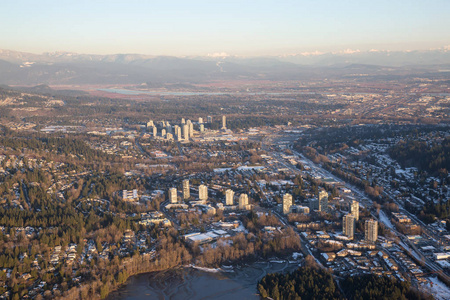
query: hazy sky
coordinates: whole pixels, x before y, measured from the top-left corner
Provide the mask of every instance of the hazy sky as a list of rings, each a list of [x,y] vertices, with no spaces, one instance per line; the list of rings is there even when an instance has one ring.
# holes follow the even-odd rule
[[[259,0],[195,1],[189,0],[129,1],[65,0],[0,0],[0,49],[6,49],[36,53],[58,51],[105,54],[110,53],[130,53],[178,55],[192,55],[222,52],[240,55],[266,55],[321,51],[338,51],[350,48],[364,50],[375,49],[392,50],[427,49],[450,45],[450,0],[300,0],[286,1]]]

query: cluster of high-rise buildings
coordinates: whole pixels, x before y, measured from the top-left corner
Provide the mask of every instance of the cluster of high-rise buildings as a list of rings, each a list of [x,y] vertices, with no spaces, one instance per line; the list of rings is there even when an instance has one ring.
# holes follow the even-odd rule
[[[313,210],[324,212],[328,212],[328,193],[324,190],[320,190],[317,198],[313,198],[309,200],[309,207],[305,206],[295,205],[291,194],[287,193],[283,195],[282,208],[283,214],[296,213],[308,213]]]
[[[191,198],[190,189],[190,184],[189,179],[185,179],[182,183],[182,199],[184,200],[188,200]],[[205,184],[200,184],[198,188],[199,201],[204,202],[208,201],[208,188]],[[177,188],[174,187],[169,189],[169,201],[171,204],[175,204],[180,202],[178,198],[178,192]]]
[[[251,205],[249,204],[248,195],[244,193],[240,194],[238,199],[238,203],[237,207],[235,206],[234,199],[235,192],[229,188],[225,192],[225,204],[228,209],[234,209],[238,208],[240,210],[251,210]],[[208,199],[208,187],[202,183],[198,188],[198,200],[196,205],[205,204]],[[176,187],[171,187],[168,192],[169,204],[174,205],[184,203],[178,196],[178,191]],[[184,179],[182,183],[182,200],[187,200],[191,198],[190,189],[190,184],[188,179]],[[223,209],[223,204],[219,204],[220,208]]]
[[[190,191],[190,184],[189,179],[185,179],[182,183],[182,200],[186,200],[190,199],[191,196]],[[177,188],[174,187],[169,189],[169,201],[171,204],[175,204],[180,203],[179,199],[178,198],[178,192]],[[199,200],[203,202],[204,202],[209,199],[208,198],[208,189],[206,185],[201,184],[198,189],[199,191]]]
[[[328,193],[324,190],[320,190],[317,197],[309,201],[310,206],[295,205],[291,194],[287,193],[283,195],[282,204],[282,212],[286,215],[290,213],[308,213],[312,210],[316,210],[322,212],[329,212],[328,201]],[[359,221],[359,202],[354,200],[349,204],[350,212],[342,217],[342,230],[344,235],[353,240],[355,234],[356,222]],[[219,209],[230,209],[249,210],[251,207],[248,202],[248,195],[244,193],[240,194],[238,199],[238,203],[235,204],[235,192],[231,189],[227,189],[225,192],[225,208],[222,204],[218,204]],[[367,219],[364,224],[365,232],[365,241],[372,243],[376,242],[378,237],[378,221],[371,219]],[[204,205],[208,199],[208,189],[206,185],[202,184],[198,186],[198,197],[199,201],[194,205]],[[174,205],[183,203],[178,197],[178,193],[177,188],[171,188],[169,191],[169,202]],[[182,188],[183,200],[187,200],[191,198],[189,180],[185,179],[182,183]]]
[[[323,212],[327,212],[328,210],[328,193],[324,190],[320,190],[317,198],[313,198],[309,200],[309,206],[311,210],[315,210]]]
[[[320,190],[317,198],[314,198],[309,201],[309,207],[294,205],[292,195],[288,193],[284,194],[282,202],[282,210],[283,214],[288,214],[293,212],[302,213],[309,213],[310,209],[323,212],[328,212],[328,193],[324,190]],[[355,227],[356,221],[359,221],[359,202],[354,200],[350,205],[350,213],[343,216],[342,223],[342,228],[343,234],[352,239],[353,239],[355,232]],[[378,235],[378,221],[370,219],[365,221],[365,240],[368,242],[376,242]]]
[[[359,202],[354,200],[350,205],[350,213],[345,215],[344,216],[342,222],[343,234],[352,239],[353,239],[355,232],[355,227],[356,221],[359,221]],[[365,221],[365,240],[372,243],[376,242],[378,237],[378,221],[371,219]]]
[[[239,195],[238,202],[238,206],[239,210],[249,210],[251,207],[248,202],[248,195],[243,193]],[[230,207],[234,206],[234,197],[235,193],[233,190],[229,189],[228,188],[225,192],[225,202],[226,206]]]
[[[147,130],[151,133],[154,138],[159,137],[164,138],[168,140],[187,141],[193,138],[194,134],[194,125],[196,126],[197,132],[201,133],[205,131],[205,124],[203,118],[199,116],[198,122],[194,122],[188,119],[182,118],[179,125],[171,125],[169,121],[162,121],[156,124],[151,120],[146,124]],[[222,130],[226,130],[226,116],[222,116]],[[212,116],[207,116],[207,123],[212,123]]]
[[[359,202],[353,200],[351,204],[350,205],[350,213],[345,215],[343,218],[342,222],[343,234],[352,239],[353,239],[355,231],[355,225],[356,221],[359,221]]]

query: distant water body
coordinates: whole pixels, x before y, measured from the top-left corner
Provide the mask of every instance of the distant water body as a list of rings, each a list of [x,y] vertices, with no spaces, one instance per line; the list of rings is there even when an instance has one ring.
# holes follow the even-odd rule
[[[268,273],[292,271],[296,269],[299,265],[280,261],[278,262],[259,262],[243,267],[236,267],[230,270],[198,269],[191,267],[182,267],[159,272],[154,272],[137,275],[130,278],[125,286],[107,296],[107,300],[132,299],[154,299],[175,300],[188,299],[192,300],[209,299],[219,299],[223,300],[230,299],[234,300],[241,299],[259,299],[257,292],[257,282]]]
[[[225,92],[227,93],[221,92],[179,92],[157,91],[146,91],[136,90],[120,89],[108,88],[106,89],[98,89],[98,91],[121,94],[122,95],[156,95],[179,96],[193,96],[204,95],[208,96],[219,95],[283,95],[306,94],[314,94],[316,93],[293,92],[286,92],[282,93],[272,92],[274,93],[266,92]]]
[[[207,95],[223,95],[227,93],[202,92],[170,92],[148,91],[134,90],[120,89],[116,89],[110,88],[112,89],[99,89],[97,90],[111,93],[115,93],[123,95],[144,95],[142,94],[149,95],[165,95],[184,96]]]

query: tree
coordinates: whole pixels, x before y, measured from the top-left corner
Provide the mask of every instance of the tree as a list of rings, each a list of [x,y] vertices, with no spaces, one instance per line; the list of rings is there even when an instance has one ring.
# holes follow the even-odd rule
[[[109,285],[107,284],[105,284],[100,287],[100,295],[101,299],[105,299],[109,293]]]

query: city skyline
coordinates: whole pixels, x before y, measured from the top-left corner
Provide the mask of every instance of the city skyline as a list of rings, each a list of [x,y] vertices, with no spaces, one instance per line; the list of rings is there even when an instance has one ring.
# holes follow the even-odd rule
[[[197,1],[186,3],[179,1],[160,3],[141,3],[137,1],[93,2],[81,1],[76,3],[47,1],[36,3],[30,1],[6,2],[0,15],[1,33],[0,43],[4,49],[36,53],[62,51],[93,54],[137,53],[152,55],[170,55],[174,56],[193,55],[237,55],[244,56],[283,55],[295,53],[315,54],[325,52],[367,51],[374,49],[395,51],[422,50],[447,47],[450,43],[450,23],[445,12],[450,9],[449,1],[433,1],[432,5],[421,1],[410,1],[407,6],[401,1],[380,1],[374,3],[319,1],[314,2],[298,1],[283,1],[277,4],[273,1],[212,3]]]

